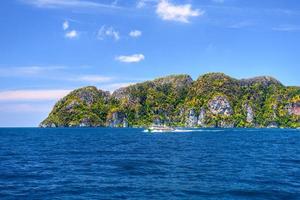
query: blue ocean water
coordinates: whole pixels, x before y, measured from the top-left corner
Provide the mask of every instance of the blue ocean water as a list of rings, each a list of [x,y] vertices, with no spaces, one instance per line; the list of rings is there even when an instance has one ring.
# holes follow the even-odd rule
[[[0,199],[300,199],[300,131],[290,129],[197,129],[191,132],[145,134],[141,129],[80,128],[56,129],[22,128],[1,128],[0,133]]]

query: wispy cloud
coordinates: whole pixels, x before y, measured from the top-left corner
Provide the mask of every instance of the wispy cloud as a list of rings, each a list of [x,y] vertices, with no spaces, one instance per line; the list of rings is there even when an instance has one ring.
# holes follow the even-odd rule
[[[83,74],[79,75],[77,71],[77,73],[73,71],[75,68],[79,69],[81,68],[86,70],[86,66],[75,67],[63,66],[36,66],[14,67],[6,67],[2,66],[4,67],[0,67],[0,77],[19,78],[29,78],[33,80],[32,78],[45,79],[61,81],[75,82],[92,83],[104,83],[109,82],[114,80],[115,78],[110,76],[106,76],[95,74]]]
[[[142,54],[135,54],[131,55],[127,55],[117,56],[115,59],[121,62],[128,63],[137,63],[145,59],[145,56]]]
[[[72,80],[86,82],[95,83],[99,83],[108,82],[113,80],[113,77],[110,77],[98,75],[82,75],[84,76],[80,76]]]
[[[42,102],[42,104],[37,104],[36,100],[35,102],[25,103],[13,102],[15,103],[1,103],[0,106],[0,112],[17,113],[31,113],[35,112],[39,113],[44,112],[49,112],[51,109],[51,105],[48,104],[50,103],[46,103]]]
[[[62,26],[63,30],[67,30],[69,27],[69,22],[68,21],[64,21]]]
[[[98,31],[97,35],[97,39],[102,40],[103,40],[108,37],[110,37],[114,39],[116,41],[118,41],[120,39],[120,35],[118,31],[117,31],[112,27],[106,27],[104,24]]]
[[[92,1],[84,0],[21,0],[25,3],[41,8],[75,8],[73,7],[82,8],[102,8],[115,9],[119,9],[120,7],[113,3],[111,4],[105,4]]]
[[[130,30],[129,36],[136,38],[141,36],[142,34],[143,33],[139,30],[132,30],[131,32]]]
[[[65,66],[33,66],[15,67],[9,67],[1,66],[0,71],[0,76],[4,77],[21,76],[30,76],[41,75],[41,74],[50,72],[55,71],[62,70],[68,68]]]
[[[244,28],[249,27],[254,25],[254,23],[249,21],[244,21],[240,22],[230,25],[229,28],[236,29]]]
[[[115,83],[103,85],[102,84],[101,89],[106,90],[111,92],[115,91],[115,90],[120,88],[129,86],[137,83],[135,82],[122,82],[118,83]]]
[[[65,36],[66,38],[71,39],[78,38],[79,35],[77,31],[76,30],[72,30],[67,32],[66,31]]]
[[[273,27],[272,30],[276,31],[285,32],[296,32],[300,31],[300,26],[296,25],[288,24],[286,25],[281,25],[277,27]]]
[[[138,8],[142,8],[146,6],[146,1],[144,0],[141,0],[137,1],[136,7]]]
[[[164,19],[162,20],[176,21],[185,23],[189,23],[189,19],[192,17],[195,17],[200,16],[204,14],[204,11],[198,9],[194,10],[193,11],[192,6],[191,4],[177,5],[171,3],[167,0],[160,0],[160,1],[157,6],[156,12],[160,18]]]
[[[146,7],[150,4],[156,3],[160,0],[138,0],[136,4],[136,8],[140,8],[139,9]]]
[[[0,91],[0,101],[39,101],[52,100],[56,100],[61,98],[70,92],[70,90],[11,90],[9,91]]]

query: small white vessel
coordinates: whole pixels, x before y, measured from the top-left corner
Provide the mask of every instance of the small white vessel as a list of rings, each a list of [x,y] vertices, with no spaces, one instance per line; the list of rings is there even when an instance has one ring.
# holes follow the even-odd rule
[[[150,126],[147,130],[147,132],[171,132],[175,131],[175,129],[171,127],[158,125],[152,125],[154,126]]]

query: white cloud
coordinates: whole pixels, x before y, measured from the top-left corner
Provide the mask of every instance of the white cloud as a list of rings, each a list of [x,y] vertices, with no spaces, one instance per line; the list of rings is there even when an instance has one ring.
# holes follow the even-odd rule
[[[99,83],[103,82],[107,82],[113,80],[113,78],[112,77],[108,77],[97,75],[83,75],[85,76],[81,76],[76,79],[73,80],[75,80],[87,82]]]
[[[64,21],[63,26],[62,24],[63,30],[67,30],[69,27],[69,22],[68,21]]]
[[[136,38],[141,36],[142,34],[143,33],[139,30],[132,30],[129,34],[129,36],[134,37]]]
[[[117,56],[115,59],[121,62],[130,63],[137,63],[145,59],[145,58],[143,54],[133,54],[135,55],[130,55],[126,56],[122,55],[123,56]]]
[[[13,90],[9,91],[0,91],[0,101],[36,101],[53,100],[57,100],[63,97],[69,93],[71,91],[69,90]]]
[[[195,17],[200,16],[204,14],[204,11],[198,10],[193,10],[191,4],[177,5],[175,5],[171,3],[167,0],[160,0],[160,1],[157,6],[156,12],[160,18],[161,17],[164,20],[176,21],[186,23],[188,23],[190,17]]]
[[[71,39],[79,37],[78,36],[78,32],[76,30],[72,30],[70,31],[65,33],[65,37]]]
[[[81,8],[103,8],[116,9],[121,8],[113,4],[106,4],[98,3],[94,1],[82,0],[23,0],[23,2],[29,4],[33,5],[37,7],[44,8],[72,8],[76,7]]]
[[[120,35],[118,31],[117,31],[112,27],[107,27],[103,25],[98,31],[97,36],[97,37],[99,40],[103,40],[107,37],[111,37],[112,38],[116,41],[120,39]]]

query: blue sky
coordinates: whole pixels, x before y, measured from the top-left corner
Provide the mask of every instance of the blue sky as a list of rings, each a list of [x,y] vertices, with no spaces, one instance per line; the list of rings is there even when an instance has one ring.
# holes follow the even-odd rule
[[[300,4],[299,0],[144,0],[5,0],[0,3],[0,126],[37,126],[40,121],[47,116],[55,102],[71,90],[83,86],[94,85],[101,89],[112,91],[119,87],[165,75],[182,73],[189,74],[195,79],[201,74],[209,72],[222,72],[237,78],[244,78],[262,75],[269,75],[275,77],[286,85],[300,85],[299,75],[300,71]]]

